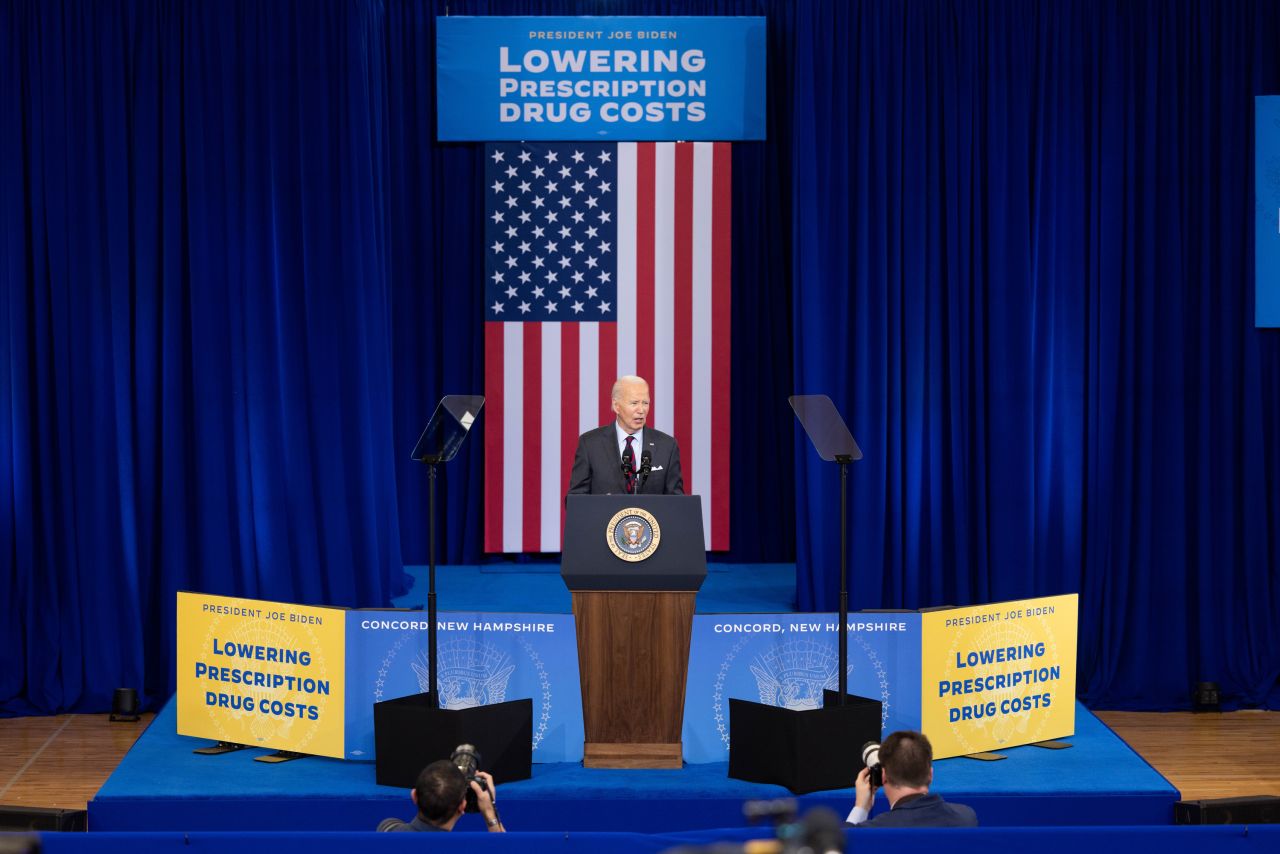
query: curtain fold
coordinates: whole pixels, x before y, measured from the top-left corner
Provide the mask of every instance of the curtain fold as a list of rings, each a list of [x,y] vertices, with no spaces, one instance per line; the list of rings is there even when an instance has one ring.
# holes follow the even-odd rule
[[[1217,680],[1231,702],[1279,704],[1280,646],[1277,551],[1277,335],[1253,327],[1253,95],[1276,91],[1276,12],[1272,4],[1045,2],[800,3],[796,37],[812,54],[797,61],[794,175],[796,382],[807,391],[832,393],[866,454],[851,476],[852,600],[856,607],[918,607],[1080,592],[1080,691],[1086,700],[1118,708],[1186,707],[1194,681]],[[801,609],[833,609],[839,584],[837,473],[796,440],[799,595]]]
[[[382,605],[401,573],[392,442],[391,286],[387,250],[382,6],[373,2],[271,4],[9,3],[5,31],[6,113],[21,119],[4,125],[5,354],[7,450],[5,569],[5,666],[0,671],[0,701],[7,712],[104,709],[117,685],[145,686],[148,702],[165,697],[173,684],[174,592],[181,589],[317,604]]]

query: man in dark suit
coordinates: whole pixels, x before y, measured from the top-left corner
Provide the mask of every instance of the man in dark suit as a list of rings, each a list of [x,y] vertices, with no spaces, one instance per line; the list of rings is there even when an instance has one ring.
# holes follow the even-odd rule
[[[912,731],[897,731],[888,736],[880,746],[879,753],[884,790],[891,809],[868,821],[875,795],[870,782],[870,769],[864,767],[855,781],[856,803],[846,822],[861,827],[975,827],[978,823],[975,812],[968,806],[947,803],[938,795],[928,793],[933,777],[931,744],[923,733]]]
[[[650,404],[649,386],[643,378],[625,375],[615,382],[612,392],[612,408],[617,418],[608,425],[586,432],[580,436],[570,477],[568,494],[684,494],[679,449],[673,437],[646,425]]]

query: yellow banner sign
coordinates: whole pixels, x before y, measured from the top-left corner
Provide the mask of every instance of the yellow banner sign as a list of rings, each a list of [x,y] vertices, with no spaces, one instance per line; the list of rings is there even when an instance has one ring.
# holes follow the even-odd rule
[[[179,592],[177,604],[177,693],[179,734],[337,758],[344,756],[345,616],[344,610]]]
[[[929,612],[922,614],[922,728],[933,744],[935,758],[944,758],[1064,737],[1074,732],[1078,594],[1057,596]]]

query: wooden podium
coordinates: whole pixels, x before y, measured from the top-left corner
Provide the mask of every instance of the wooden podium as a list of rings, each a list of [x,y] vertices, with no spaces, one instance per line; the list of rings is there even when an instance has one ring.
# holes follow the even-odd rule
[[[562,575],[573,599],[585,730],[584,766],[603,768],[678,768],[682,766],[681,731],[695,595],[705,578],[706,568],[700,496],[570,495],[567,502]]]

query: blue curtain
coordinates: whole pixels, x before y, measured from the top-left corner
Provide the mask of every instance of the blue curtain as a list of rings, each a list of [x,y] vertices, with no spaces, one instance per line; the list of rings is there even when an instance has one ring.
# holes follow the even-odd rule
[[[444,14],[767,14],[769,141],[734,145],[734,442],[740,452],[730,561],[798,559],[801,608],[834,608],[839,539],[837,475],[799,437],[784,398],[794,391],[832,394],[868,455],[852,469],[853,605],[918,607],[1080,591],[1080,686],[1090,700],[1115,706],[1184,706],[1192,678],[1216,679],[1236,701],[1276,705],[1280,661],[1277,508],[1280,365],[1276,335],[1252,328],[1252,95],[1280,91],[1277,10],[1266,2],[845,2],[841,0],[454,0],[330,0],[202,2],[15,0],[0,10],[0,580],[0,713],[104,709],[114,685],[140,685],[153,703],[173,688],[173,592],[184,589],[311,603],[382,606],[403,585],[402,562],[425,563],[426,477],[407,455],[439,395],[482,389],[478,148],[434,141],[434,16]],[[441,561],[481,561],[481,434],[442,473]]]
[[[1113,707],[1186,707],[1193,680],[1216,680],[1231,701],[1280,704],[1280,561],[1274,532],[1280,529],[1280,338],[1253,326],[1253,95],[1280,92],[1277,8],[1269,2],[1020,2],[801,3],[797,25],[794,176],[796,387],[833,395],[867,456],[851,468],[851,598],[856,607],[918,607],[1080,592],[1079,688],[1085,699]],[[796,440],[800,608],[833,608],[839,584],[838,474]]]
[[[385,21],[380,3],[46,3],[8,3],[0,14],[4,117],[0,124],[3,349],[0,591],[0,702],[8,712],[104,709],[115,685],[146,686],[149,701],[166,696],[173,682],[175,591],[183,589],[299,602],[362,605],[382,603],[401,574],[392,443],[392,302],[388,240]]]

